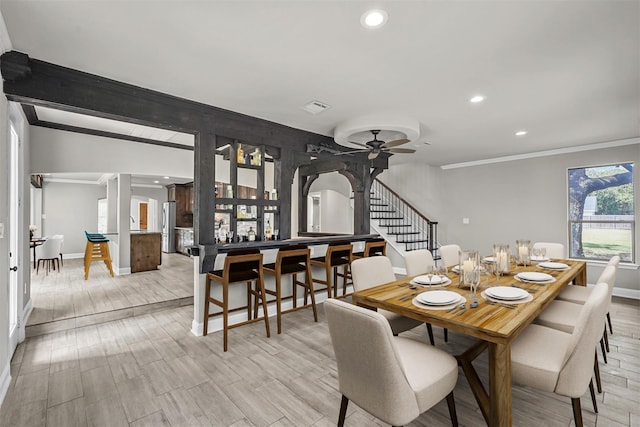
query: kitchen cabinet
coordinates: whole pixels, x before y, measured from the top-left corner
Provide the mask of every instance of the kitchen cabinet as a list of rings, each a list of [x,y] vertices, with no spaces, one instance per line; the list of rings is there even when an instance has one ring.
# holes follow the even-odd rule
[[[192,228],[176,228],[175,232],[176,238],[176,252],[186,255],[189,255],[189,247],[193,246],[194,242],[194,232]]]
[[[193,188],[193,182],[185,184],[172,184],[167,186],[168,192],[168,199],[176,201],[176,227],[193,227],[193,207],[194,203]]]

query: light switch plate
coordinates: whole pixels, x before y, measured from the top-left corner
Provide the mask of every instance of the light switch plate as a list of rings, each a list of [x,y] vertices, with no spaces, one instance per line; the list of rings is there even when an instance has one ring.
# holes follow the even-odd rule
[[[463,222],[464,225],[468,225],[470,223],[469,218],[463,218],[462,222]]]

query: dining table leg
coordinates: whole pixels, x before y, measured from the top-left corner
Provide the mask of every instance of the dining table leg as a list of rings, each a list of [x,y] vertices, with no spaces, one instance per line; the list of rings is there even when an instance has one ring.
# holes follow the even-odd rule
[[[510,427],[512,424],[512,390],[510,343],[503,344],[493,343],[489,343],[489,378],[490,414],[489,427]]]

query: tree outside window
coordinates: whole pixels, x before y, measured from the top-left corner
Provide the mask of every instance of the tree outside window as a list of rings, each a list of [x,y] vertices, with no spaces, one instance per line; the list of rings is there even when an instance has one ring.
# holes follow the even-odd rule
[[[634,213],[633,162],[584,168],[574,168],[568,170],[569,203],[570,253],[573,258],[600,260],[608,260],[614,255],[620,255],[622,262],[634,262],[634,234],[635,230]]]

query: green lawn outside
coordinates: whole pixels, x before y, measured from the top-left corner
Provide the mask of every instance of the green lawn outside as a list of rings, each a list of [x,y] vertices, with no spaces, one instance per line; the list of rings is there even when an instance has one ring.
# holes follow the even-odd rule
[[[623,261],[632,261],[631,256],[633,235],[631,230],[601,229],[592,228],[583,230],[582,240],[583,244],[584,257],[590,259],[600,259],[607,260],[614,255],[620,255]]]

